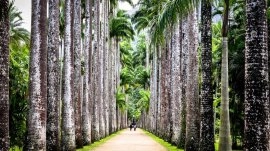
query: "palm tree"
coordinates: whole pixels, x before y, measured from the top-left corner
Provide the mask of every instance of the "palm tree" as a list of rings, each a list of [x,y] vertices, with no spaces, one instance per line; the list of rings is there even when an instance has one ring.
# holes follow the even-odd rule
[[[189,23],[189,27],[193,27],[187,32],[183,33],[184,37],[183,38],[184,40],[186,36],[195,36],[193,40],[190,41],[190,44],[188,44],[190,56],[189,57],[189,67],[186,69],[195,69],[193,70],[188,70],[187,84],[186,91],[182,88],[183,95],[181,100],[183,101],[187,100],[187,114],[186,112],[187,119],[186,121],[187,126],[183,125],[185,122],[181,122],[181,128],[186,126],[186,135],[181,132],[180,140],[179,146],[182,146],[182,138],[186,137],[185,148],[187,150],[199,150],[199,120],[196,114],[199,110],[198,101],[198,81],[197,77],[192,83],[189,79],[189,76],[192,74],[195,78],[198,73],[197,66],[196,67],[197,61],[197,54],[195,53],[197,50],[196,45],[197,37],[196,35],[197,31],[194,27],[194,23],[196,23],[193,12],[190,15],[190,11],[194,9],[195,6],[197,6],[198,2],[197,0],[191,1],[183,1],[173,0],[165,3],[165,6],[159,18],[155,27],[153,28],[152,33],[153,36],[152,39],[155,43],[156,42],[160,41],[160,35],[164,34],[164,29],[170,30],[171,25],[176,25],[179,20],[181,21],[189,14],[191,17]],[[183,109],[181,115],[181,117],[185,120]],[[181,103],[181,106],[185,107],[185,104]],[[182,66],[183,70],[184,71],[186,66]],[[190,62],[195,66],[191,66]],[[192,39],[192,37],[188,38]],[[185,78],[182,79],[185,80]],[[168,90],[171,91],[173,90]]]
[[[220,120],[221,120],[219,132],[219,150],[222,151],[230,151],[231,149],[230,129],[229,110],[229,105],[228,76],[228,28],[229,8],[229,0],[224,0],[224,12],[223,16],[222,35],[222,57],[221,76],[221,109]]]
[[[186,112],[187,100],[187,79],[188,73],[187,75],[188,67],[188,62],[189,54],[188,43],[189,39],[188,34],[188,29],[189,23],[188,25],[187,19],[183,19],[185,20],[182,20],[182,30],[181,32],[183,36],[182,39],[182,44],[181,65],[181,69],[182,75],[181,73],[182,80],[181,78],[182,86],[181,107],[180,115],[181,117],[181,127],[179,139],[178,147],[183,148],[185,147],[186,133],[186,118],[187,110]]]
[[[268,59],[267,36],[266,5],[267,4],[266,0],[258,1],[251,0],[246,2],[246,13],[247,17],[246,26],[246,39],[245,46],[246,44],[245,55],[245,127],[244,131],[245,135],[244,142],[244,150],[269,150],[269,107],[268,68]]]
[[[116,37],[110,37],[109,48],[109,50],[111,50],[108,61],[109,61],[109,74],[108,76],[110,80],[109,81],[109,89],[110,91],[109,98],[111,98],[109,101],[110,110],[109,113],[109,131],[110,133],[115,131],[116,129],[116,105],[115,101],[116,101],[115,95],[116,91],[116,83],[120,84],[119,83],[119,71],[115,71],[116,66],[118,70],[120,69],[119,68],[116,63],[116,61],[118,61],[117,57],[117,53],[119,56],[119,52],[115,51],[119,48],[114,48],[119,44],[116,44]],[[108,9],[109,17],[110,21],[108,22],[110,23],[112,18],[115,17],[116,13],[115,9],[117,8],[118,4],[118,0],[111,0],[109,1],[109,5],[110,7]],[[130,0],[119,0],[123,2],[125,1],[133,5],[132,1]],[[107,30],[110,31],[111,25],[109,25]]]
[[[171,105],[171,110],[172,108],[171,115],[172,113],[171,120],[172,129],[171,136],[171,142],[178,145],[179,141],[179,137],[181,132],[181,112],[180,114],[181,108],[181,101],[182,91],[181,86],[182,88],[181,77],[181,50],[181,45],[180,40],[182,40],[182,34],[179,32],[182,30],[179,22],[173,27],[172,40],[172,50],[171,69],[171,100],[172,98]]]
[[[93,97],[94,95],[92,114],[93,112],[93,116],[91,124],[92,124],[92,134],[91,132],[92,137],[92,141],[96,141],[100,139],[99,130],[100,132],[99,125],[100,106],[101,94],[101,78],[99,66],[100,60],[99,61],[100,51],[100,0],[95,0],[94,3],[94,24],[93,22],[95,32],[94,35],[94,41],[93,56],[94,60],[93,69],[93,87],[96,89],[93,89]]]
[[[28,31],[24,28],[22,28],[23,20],[21,16],[21,13],[23,12],[18,11],[18,10],[14,5],[14,1],[11,1],[9,5],[9,9],[8,13],[9,13],[10,26],[9,30],[10,38],[10,43],[13,44],[11,45],[16,47],[22,44],[20,43],[23,42],[28,45],[30,44],[30,40],[29,31]]]
[[[202,51],[201,59],[202,65],[202,77],[201,98],[202,98],[200,111],[201,113],[200,118],[201,116],[200,135],[200,150],[203,151],[213,151],[215,150],[214,145],[214,123],[213,104],[212,81],[211,76],[212,78],[211,64],[212,66],[212,44],[211,23],[211,18],[212,20],[211,13],[211,2],[207,0],[201,2],[201,9],[202,33],[201,31]]]
[[[9,13],[8,15],[9,9],[8,11],[9,5],[9,0],[4,0],[6,1],[2,1],[2,5],[0,9],[0,34],[3,39],[0,43],[0,65],[1,69],[0,76],[0,105],[1,110],[0,117],[0,144],[1,148],[5,151],[9,150],[10,143],[9,134],[9,46]]]
[[[128,39],[133,39],[134,34],[135,34],[132,26],[130,21],[128,21],[129,17],[124,10],[119,10],[114,18],[111,19],[109,24],[110,38],[113,39],[114,43],[114,52],[115,61],[114,63],[116,71],[116,76],[115,74],[116,82],[116,86],[119,87],[120,85],[120,71],[121,65],[120,61],[121,61],[120,57],[121,57],[120,53],[119,44],[120,40],[125,38]],[[117,129],[120,129],[121,125],[121,116],[124,116],[120,113],[120,109],[119,106],[116,106],[117,118],[116,116],[117,124]]]
[[[48,107],[47,114],[47,128],[46,133],[47,133],[46,137],[47,143],[47,150],[60,150],[60,125],[59,120],[60,120],[59,116],[60,94],[60,71],[59,48],[59,0],[50,0],[49,3],[49,15],[50,13],[49,18],[48,23],[49,21],[48,36],[48,61],[47,65],[48,71],[47,83],[48,81],[47,94],[47,109]]]
[[[187,110],[186,121],[186,135],[185,150],[190,151],[188,150],[192,151],[199,150],[199,137],[200,139],[199,130],[200,125],[199,118],[199,90],[198,83],[199,85],[198,78],[198,61],[197,57],[198,41],[197,37],[198,35],[198,31],[196,21],[197,23],[196,15],[196,11],[194,10],[188,17],[188,24],[190,28],[188,30],[188,34],[189,40],[188,49],[189,53],[187,74],[187,90],[186,92],[187,96],[186,101],[187,99],[187,105],[186,112]]]
[[[27,131],[28,129],[27,140],[27,150],[46,150],[46,118],[47,120],[46,114],[47,110],[46,105],[47,107],[47,32],[46,27],[47,17],[47,2],[42,0],[32,1],[32,19],[31,44],[30,67],[30,75],[29,98],[29,109]]]
[[[82,113],[82,129],[83,141],[84,145],[89,144],[91,141],[91,116],[89,113],[89,102],[90,104],[89,94],[90,86],[89,88],[90,80],[90,67],[89,67],[91,63],[90,60],[90,56],[92,52],[92,46],[91,48],[92,42],[91,36],[92,34],[91,30],[92,17],[91,13],[92,5],[92,1],[90,0],[86,0],[85,3],[85,18],[86,16],[85,23],[85,27],[84,48],[83,56],[84,62],[84,71],[83,90],[83,94]]]
[[[99,73],[98,74],[100,79],[99,83],[100,91],[99,110],[100,114],[99,119],[99,126],[100,132],[99,130],[100,138],[106,137],[105,136],[105,116],[104,107],[105,103],[104,96],[104,59],[104,42],[105,37],[104,15],[104,1],[101,1],[100,4],[100,19],[99,17],[100,23],[99,30],[103,32],[100,32],[99,34],[100,38],[99,39],[99,70],[98,68]]]
[[[63,75],[63,99],[62,108],[63,106],[62,113],[62,149],[65,150],[75,150],[76,147],[75,142],[75,130],[74,111],[74,107],[73,94],[74,90],[73,83],[73,69],[74,65],[73,54],[73,4],[74,0],[66,0],[65,3],[65,16],[64,43],[64,54]]]
[[[74,43],[73,41],[74,47],[74,94],[75,112],[75,125],[76,127],[75,132],[76,146],[77,148],[81,148],[83,147],[82,132],[82,127],[81,129],[82,123],[82,116],[81,118],[82,111],[81,102],[82,104],[81,91],[82,84],[81,75],[81,58],[82,54],[81,49],[81,0],[74,0],[74,27],[77,27],[75,28],[74,29]]]
[[[125,38],[131,39],[135,38],[133,37],[135,33],[134,32],[132,25],[130,21],[128,21],[129,17],[124,10],[120,10],[117,12],[117,16],[111,19],[110,22],[110,37],[116,37],[118,42],[120,39],[121,38]]]
[[[109,124],[110,126],[109,119],[109,104],[110,100],[109,93],[107,92],[111,91],[109,89],[109,53],[109,32],[109,1],[104,1],[104,22],[103,26],[104,30],[103,42],[104,56],[103,62],[104,66],[103,70],[104,74],[104,78],[103,82],[104,86],[104,93],[105,91],[103,98],[104,96],[104,113],[105,131],[105,136],[109,135]]]

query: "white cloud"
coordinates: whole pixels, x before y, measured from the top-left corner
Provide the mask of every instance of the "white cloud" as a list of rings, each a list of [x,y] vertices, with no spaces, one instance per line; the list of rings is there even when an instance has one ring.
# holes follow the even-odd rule
[[[124,10],[128,11],[133,9],[131,5],[129,3],[125,2],[119,2],[119,8]],[[133,4],[137,4],[139,0],[132,0],[133,2]]]
[[[31,0],[15,0],[15,4],[14,4],[18,9],[18,10],[22,12],[21,16],[22,16],[24,24],[23,23],[23,27],[29,31],[30,31],[31,27]]]

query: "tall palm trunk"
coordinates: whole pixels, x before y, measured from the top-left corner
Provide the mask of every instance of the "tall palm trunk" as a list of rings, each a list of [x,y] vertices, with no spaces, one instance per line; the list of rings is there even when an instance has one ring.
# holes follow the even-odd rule
[[[229,6],[229,0],[225,0],[225,6],[223,20],[222,34],[223,40],[222,38],[223,43],[222,48],[222,58],[221,77],[221,107],[220,120],[219,139],[219,150],[222,151],[230,151],[231,149],[230,127],[229,110],[229,105],[228,76],[228,40],[227,36],[228,32],[228,26]]]
[[[94,141],[99,140],[99,135],[100,127],[99,129],[100,107],[100,102],[101,98],[100,89],[101,91],[100,84],[100,79],[101,81],[99,65],[100,53],[99,45],[100,39],[100,0],[95,0],[94,3],[95,8],[94,17],[94,27],[95,31],[94,36],[94,53],[93,51],[94,59],[94,63],[93,68],[94,68],[93,72],[94,76],[94,89],[93,93],[94,97],[93,104],[93,122],[91,123],[92,125],[92,140]]]
[[[155,99],[155,81],[154,83],[155,79],[154,81],[155,77],[154,79],[155,73],[155,57],[156,49],[154,49],[153,55],[153,59],[151,63],[151,69],[150,84],[150,89],[151,93],[150,97],[149,108],[148,115],[147,126],[146,126],[148,131],[152,128],[150,128],[151,126],[152,119],[153,105],[155,103],[153,103]]]
[[[181,121],[181,127],[178,145],[178,147],[183,148],[185,147],[186,129],[186,109],[187,103],[186,105],[187,99],[187,79],[188,59],[189,55],[188,44],[189,40],[188,33],[188,25],[187,18],[183,18],[182,23],[182,31],[181,29],[182,38],[181,43],[182,43],[181,62],[181,79],[182,85],[181,90],[182,88],[181,105],[180,111]]]
[[[268,58],[267,35],[266,6],[266,0],[259,1],[251,0],[247,0],[246,6],[247,22],[246,33],[245,74],[245,127],[244,131],[245,135],[244,142],[244,150],[269,150],[269,96],[268,73]]]
[[[214,124],[213,105],[212,80],[211,81],[212,74],[211,70],[212,60],[212,43],[211,24],[212,20],[211,15],[211,5],[210,1],[206,0],[201,2],[201,11],[202,33],[201,31],[202,51],[201,59],[202,65],[202,73],[201,78],[202,76],[201,98],[202,98],[200,104],[201,121],[200,134],[200,150],[203,151],[213,151],[215,150],[214,145]]]
[[[152,75],[153,78],[151,95],[152,99],[150,102],[150,109],[149,113],[150,119],[150,127],[149,127],[151,132],[155,132],[156,124],[155,120],[156,118],[156,105],[158,104],[158,100],[156,99],[158,99],[157,95],[158,89],[157,90],[158,82],[157,80],[158,76],[158,54],[160,49],[161,48],[157,46],[154,53],[153,64],[153,71]]]
[[[89,120],[90,142],[91,144],[92,138],[92,129],[93,115],[93,111],[94,97],[94,64],[95,62],[94,57],[94,53],[93,42],[94,44],[93,37],[94,17],[93,15],[94,13],[93,6],[94,8],[94,2],[95,1],[91,0],[89,2],[89,10],[88,18],[89,16],[89,58],[87,62],[85,63],[88,63],[89,69],[88,83],[89,87],[88,97],[89,99],[88,106],[85,107],[85,110],[89,109],[88,110],[89,114],[88,116]],[[86,79],[85,79],[86,81],[88,80]]]
[[[83,96],[82,115],[82,126],[83,144],[85,145],[90,143],[91,141],[91,128],[90,119],[91,115],[89,111],[89,101],[91,101],[89,97],[90,95],[89,96],[90,87],[89,89],[90,80],[89,76],[90,76],[90,66],[89,62],[90,58],[92,41],[91,39],[91,35],[90,33],[91,27],[90,27],[92,22],[91,21],[92,17],[91,14],[92,4],[92,0],[86,0],[85,3],[85,18],[86,16],[85,23],[85,29],[84,48],[84,67],[85,71],[84,69],[83,92]]]
[[[109,73],[108,77],[109,81],[109,87],[108,85],[109,91],[109,101],[108,99],[109,103],[109,133],[111,134],[113,131],[113,112],[112,107],[113,103],[112,99],[113,101],[112,95],[113,97],[113,73],[112,71],[113,65],[112,61],[113,57],[113,51],[112,47],[113,43],[112,45],[113,40],[111,38],[109,41],[109,56],[108,60],[109,64],[108,70],[109,68]]]
[[[105,1],[104,8],[105,17],[104,18],[104,28],[105,32],[104,43],[104,73],[104,93],[105,91],[104,96],[105,94],[104,99],[105,101],[104,106],[105,118],[104,116],[105,122],[105,134],[106,136],[109,135],[109,98],[110,100],[109,93],[109,58],[109,23],[109,1]]]
[[[110,48],[111,53],[110,58],[109,60],[111,65],[109,69],[110,69],[110,97],[109,104],[110,108],[109,113],[110,111],[109,120],[110,124],[109,131],[111,133],[115,131],[116,129],[116,110],[116,96],[115,98],[116,90],[116,74],[115,70],[116,66],[115,61],[116,56],[115,43],[115,38],[111,39]]]
[[[75,132],[76,148],[81,148],[83,147],[82,132],[82,118],[81,113],[82,115],[82,109],[81,105],[82,101],[81,94],[81,87],[83,86],[81,82],[81,58],[82,54],[81,49],[81,0],[74,0],[74,27],[77,27],[75,28],[74,29],[74,93],[75,113],[75,125],[76,127]]]
[[[54,151],[60,150],[60,120],[59,116],[60,94],[60,75],[59,42],[59,0],[49,0],[49,17],[48,40],[48,75],[47,79],[48,85],[47,91],[48,95],[47,101],[47,131],[46,129],[47,137],[47,150]]]
[[[27,150],[46,150],[46,123],[47,115],[46,117],[47,107],[47,32],[46,28],[47,16],[46,18],[47,10],[47,1],[36,0],[38,1],[32,1],[32,22],[31,41],[30,64],[30,74],[29,99],[30,103],[29,105],[28,124],[27,131],[28,129],[27,140]]]
[[[174,144],[178,144],[180,133],[181,122],[180,124],[181,117],[180,111],[181,105],[181,101],[180,101],[182,93],[182,89],[181,76],[180,77],[181,72],[181,68],[180,55],[181,51],[180,40],[180,24],[179,22],[175,24],[173,31],[173,35],[171,40],[172,42],[172,46],[171,73],[171,107],[172,111],[171,109],[172,118],[171,116],[172,124],[172,131],[171,142]]]
[[[158,126],[159,132],[158,132],[160,137],[163,138],[164,138],[164,134],[168,134],[167,130],[166,132],[165,129],[165,123],[170,123],[166,120],[168,120],[168,117],[166,112],[168,107],[168,103],[166,99],[165,98],[166,94],[165,90],[166,86],[165,84],[166,80],[166,72],[165,72],[167,68],[166,67],[166,57],[167,49],[166,47],[164,51],[162,51],[161,58],[161,78],[160,76],[161,84],[161,94],[160,111],[160,124],[158,124]],[[152,85],[152,83],[151,82],[150,85],[150,89]],[[151,75],[150,79],[152,77]]]
[[[186,90],[187,96],[187,103],[186,132],[186,139],[185,150],[190,151],[195,151],[199,150],[199,130],[200,126],[199,117],[199,88],[198,83],[199,85],[198,78],[198,57],[197,53],[198,45],[198,32],[197,25],[196,10],[195,10],[189,15],[188,19],[189,29],[188,33],[189,39],[189,57],[188,66],[187,87],[187,92]]]
[[[65,3],[65,20],[64,51],[64,56],[63,77],[63,98],[62,125],[62,150],[75,150],[76,147],[75,142],[75,130],[74,111],[74,102],[73,98],[74,90],[74,82],[73,84],[74,73],[73,68],[74,70],[74,64],[73,43],[73,0],[66,0]]]
[[[120,86],[120,72],[121,68],[120,55],[120,38],[118,37],[116,37],[115,48],[116,53],[115,64],[116,80],[115,78],[116,82],[116,91]],[[118,105],[116,105],[116,118],[117,124],[116,129],[119,130],[120,130],[121,120],[121,114],[120,109]]]
[[[9,1],[7,0],[3,0],[5,1],[1,1],[0,14],[0,35],[2,39],[0,43],[0,111],[1,109],[0,116],[0,145],[3,151],[8,151],[9,149],[10,142],[9,137],[9,46],[9,17],[8,13]]]
[[[104,114],[105,116],[104,107],[104,102],[105,104],[104,97],[104,60],[104,23],[104,2],[106,1],[101,1],[100,4],[99,13],[100,11],[99,20],[100,26],[98,26],[99,28],[100,39],[99,40],[99,63],[98,61],[99,69],[98,67],[99,82],[100,92],[99,90],[100,95],[99,104],[99,125],[100,129],[99,133],[100,137],[101,138],[105,137],[105,127]]]
[[[163,48],[158,51],[157,66],[157,91],[156,89],[157,97],[156,95],[157,99],[155,100],[157,100],[155,108],[155,116],[154,120],[155,124],[154,131],[157,136],[158,134],[158,127],[160,126],[158,126],[160,122],[160,113],[161,97],[161,51],[164,51],[164,47],[161,47]]]

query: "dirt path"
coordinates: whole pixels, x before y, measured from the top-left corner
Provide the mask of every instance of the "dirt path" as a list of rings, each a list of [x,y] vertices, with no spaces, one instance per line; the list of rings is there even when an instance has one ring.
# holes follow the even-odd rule
[[[166,151],[166,150],[163,146],[159,144],[150,137],[145,134],[141,129],[137,129],[136,131],[129,131],[129,129],[127,129],[123,131],[118,135],[112,138],[105,143],[98,147],[92,150],[95,151]]]

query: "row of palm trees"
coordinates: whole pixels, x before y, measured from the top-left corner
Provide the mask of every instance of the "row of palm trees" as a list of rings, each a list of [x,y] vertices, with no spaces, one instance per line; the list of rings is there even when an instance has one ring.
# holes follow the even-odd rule
[[[39,0],[32,3],[32,19],[29,104],[28,129],[26,143],[26,150],[60,150],[73,150],[77,147],[93,142],[115,131],[125,125],[126,113],[122,114],[115,100],[116,87],[120,85],[120,67],[121,69],[119,46],[120,36],[114,32],[115,38],[109,37],[110,31],[108,18],[117,14],[108,6],[114,6],[115,1],[92,1],[66,0],[63,7],[59,9],[59,0],[49,0],[49,25],[44,24],[47,20],[47,2]],[[151,79],[150,83],[151,99],[149,106],[149,112],[143,109],[141,125],[145,128],[180,147],[190,150],[214,150],[213,95],[211,80],[211,57],[211,1],[201,1],[201,14],[198,15],[198,0],[174,0],[170,1],[162,0],[141,0],[139,10],[134,16],[133,20],[137,29],[141,30],[145,28],[152,42],[150,46],[151,50]],[[247,0],[245,4],[246,17],[245,82],[245,127],[244,150],[269,150],[268,125],[269,121],[268,52],[267,40],[266,1]],[[0,89],[1,93],[0,102],[1,111],[0,122],[0,146],[5,150],[9,149],[9,122],[8,112],[9,108],[8,81],[9,54],[8,43],[8,1],[4,0],[0,12],[0,32],[2,39],[0,45]],[[228,70],[228,39],[229,1],[224,0],[222,32],[223,41],[221,85],[221,123],[219,135],[219,150],[231,150],[229,115]],[[199,44],[198,37],[201,37],[201,76],[199,70],[198,50]],[[201,36],[199,36],[197,16],[201,16]],[[64,39],[61,43],[63,50],[59,46],[59,39],[54,37],[63,37]],[[58,25],[60,19],[64,20],[63,24]],[[58,14],[61,9],[64,15]],[[82,11],[80,5],[85,6]],[[81,23],[85,23],[85,29],[83,27]],[[126,36],[130,37],[129,31]]]
[[[57,0],[41,1],[32,1],[32,19],[29,80],[29,96],[26,138],[23,145],[25,150],[74,150],[98,140],[122,128],[127,126],[127,115],[121,112],[116,104],[116,87],[120,80],[120,63],[119,43],[121,39],[121,34],[115,35],[110,32],[110,20],[116,15],[115,10],[117,1],[82,0],[73,0],[61,1]],[[1,41],[1,106],[1,117],[0,142],[1,150],[9,150],[10,146],[9,133],[9,71],[9,24],[14,25],[9,23],[9,1],[2,2],[1,11],[1,35],[5,40]]]
[[[212,2],[207,0],[203,1],[185,1],[173,0],[171,1],[141,0],[139,10],[135,13],[133,21],[139,31],[145,29],[150,36],[152,42],[151,49],[153,55],[153,59],[151,63],[152,72],[151,77],[151,94],[150,109],[148,115],[145,119],[141,119],[141,125],[145,128],[178,146],[187,150],[214,150],[214,115],[213,106],[212,69],[212,36],[211,32],[212,22]],[[245,53],[245,109],[244,150],[265,150],[269,149],[268,129],[269,113],[268,60],[266,9],[267,8],[266,1],[258,1],[249,0],[245,2],[246,18],[246,38],[245,42],[246,46]],[[221,110],[220,116],[221,122],[219,130],[219,150],[229,151],[231,147],[229,109],[229,89],[228,66],[228,35],[230,4],[229,0],[223,0],[222,31],[221,30],[222,41],[221,91]],[[198,49],[199,44],[198,37],[200,37],[200,49],[201,54],[200,58],[201,66],[199,67],[199,58]],[[198,26],[198,15],[200,18],[200,36]]]

